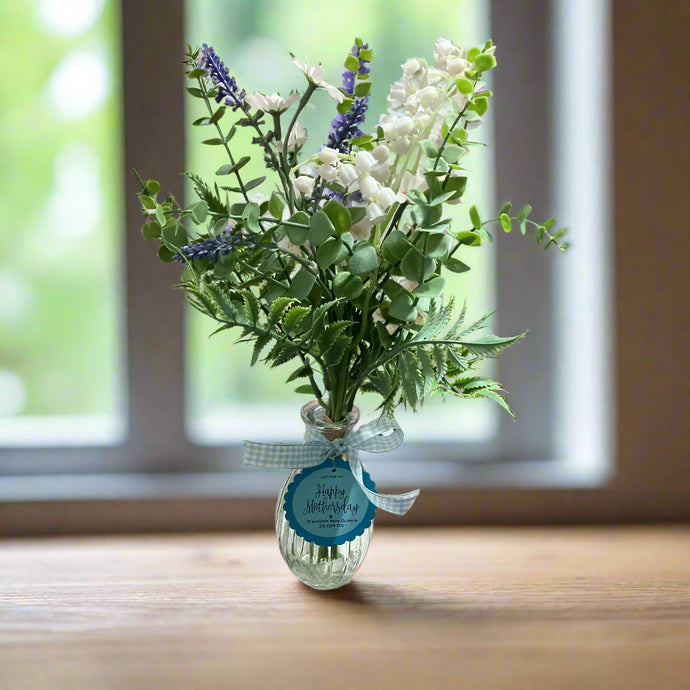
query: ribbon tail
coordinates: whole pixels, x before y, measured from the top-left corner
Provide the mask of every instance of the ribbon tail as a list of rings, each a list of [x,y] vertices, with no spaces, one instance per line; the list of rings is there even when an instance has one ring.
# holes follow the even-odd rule
[[[268,444],[245,441],[245,450],[243,464],[266,468],[278,468],[295,469],[311,467],[321,464],[327,455],[329,447],[322,443],[310,443],[297,445],[281,444]]]
[[[357,453],[350,453],[348,460],[354,477],[358,484],[372,504],[388,512],[401,516],[407,513],[420,493],[419,489],[414,490],[403,494],[381,494],[371,490],[364,485],[362,465]]]

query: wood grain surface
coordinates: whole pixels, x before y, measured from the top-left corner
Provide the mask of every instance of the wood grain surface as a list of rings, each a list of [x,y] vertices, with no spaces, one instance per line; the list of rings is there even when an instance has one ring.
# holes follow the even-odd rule
[[[5,690],[43,690],[311,688],[333,690],[358,688],[603,689],[677,689],[690,687],[690,527],[611,527],[607,528],[560,528],[381,530],[375,533],[369,555],[351,585],[332,593],[313,592],[295,580],[282,562],[272,533],[0,541],[0,689]]]

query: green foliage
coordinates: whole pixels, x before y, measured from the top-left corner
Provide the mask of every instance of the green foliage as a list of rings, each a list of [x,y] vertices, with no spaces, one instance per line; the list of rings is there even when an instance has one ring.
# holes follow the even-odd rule
[[[384,409],[404,405],[416,409],[434,394],[490,398],[510,412],[500,383],[471,373],[481,360],[494,357],[524,336],[477,335],[489,317],[466,326],[464,309],[454,320],[451,300],[444,301],[449,275],[468,272],[471,249],[492,238],[488,227],[495,225],[509,233],[515,223],[523,235],[531,228],[539,245],[562,247],[563,230],[550,235],[553,219],[538,224],[530,219],[531,207],[526,205],[513,217],[509,203],[494,217],[484,221],[475,205],[468,207],[471,227],[454,229],[443,207],[462,201],[468,184],[461,160],[473,142],[468,140],[468,126],[486,114],[491,93],[481,89],[480,76],[497,65],[492,43],[467,51],[468,67],[457,79],[448,77],[450,111],[439,113],[436,134],[429,127],[414,140],[409,154],[386,158],[385,133],[380,126],[375,135],[360,135],[347,142],[346,151],[304,154],[291,138],[298,117],[320,85],[310,80],[293,113],[281,122],[282,113],[265,113],[241,103],[235,121],[226,126],[233,110],[215,104],[213,86],[197,67],[193,51],[187,58],[190,95],[203,101],[208,114],[193,123],[216,131],[204,144],[226,150],[228,162],[215,169],[223,185],[209,185],[196,175],[188,174],[199,199],[182,208],[172,197],[159,201],[160,184],[139,178],[144,238],[160,243],[159,255],[162,261],[179,260],[187,265],[181,285],[194,308],[218,322],[218,331],[234,329],[240,342],[252,342],[251,362],[276,367],[297,359],[286,380],[300,392],[311,392],[326,406],[330,418],[340,420],[351,408],[360,390],[379,394]],[[353,198],[351,181],[328,175],[329,165],[346,162],[367,171],[375,160],[392,166],[388,185],[375,181],[382,212],[366,201],[364,176],[360,179],[363,202]],[[248,129],[271,178],[271,194],[258,201],[248,193],[263,184],[267,176],[252,177],[253,156],[232,156],[230,141],[239,127]],[[369,95],[373,84],[369,74],[356,75],[353,96],[344,98],[337,112],[348,112],[355,98]],[[345,67],[358,73],[360,60],[348,54]],[[416,174],[415,183],[402,192],[402,177]],[[360,59],[371,59],[372,51],[362,48]]]

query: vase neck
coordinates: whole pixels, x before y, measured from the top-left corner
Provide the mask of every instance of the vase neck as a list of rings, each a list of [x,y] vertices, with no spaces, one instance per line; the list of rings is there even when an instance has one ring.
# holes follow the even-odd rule
[[[330,441],[339,438],[343,438],[352,430],[359,420],[359,411],[355,406],[344,421],[334,423],[326,416],[326,411],[315,399],[302,407],[301,413],[302,419],[307,429],[318,432]]]

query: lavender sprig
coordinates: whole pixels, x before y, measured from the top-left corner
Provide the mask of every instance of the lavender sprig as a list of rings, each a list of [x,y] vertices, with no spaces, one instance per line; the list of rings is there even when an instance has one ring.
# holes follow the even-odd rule
[[[220,257],[230,254],[240,246],[252,247],[256,245],[256,239],[241,232],[236,232],[235,234],[229,235],[224,233],[217,236],[204,239],[180,248],[179,252],[174,257],[176,261],[183,263],[187,260],[196,260],[207,259],[211,265],[216,264]]]
[[[349,111],[337,115],[332,121],[326,145],[343,153],[349,152],[351,138],[363,135],[360,127],[364,122],[369,102],[369,96],[355,97]],[[361,58],[359,53],[363,49],[368,49],[368,44],[359,45],[355,44],[350,53],[359,60],[359,67],[356,74],[353,70],[344,70],[342,77],[343,89],[350,95],[354,95],[354,90],[356,75],[365,75],[370,73],[369,61]]]
[[[199,54],[199,63],[202,68],[206,69],[208,75],[217,87],[218,91],[216,98],[216,102],[220,103],[224,98],[225,105],[231,106],[235,110],[241,107],[244,100],[245,95],[244,91],[239,91],[235,78],[230,75],[228,70],[218,56],[213,48],[204,43]]]

